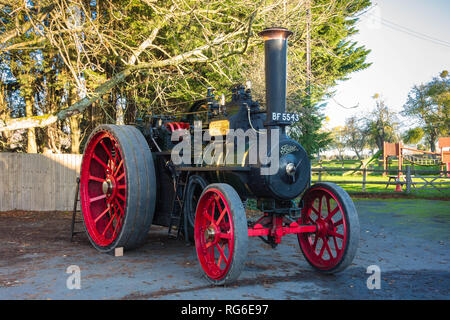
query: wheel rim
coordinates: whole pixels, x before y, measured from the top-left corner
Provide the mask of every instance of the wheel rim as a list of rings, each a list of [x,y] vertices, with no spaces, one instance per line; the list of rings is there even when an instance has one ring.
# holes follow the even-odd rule
[[[201,197],[197,207],[195,223],[195,241],[197,253],[200,263],[207,276],[215,280],[219,280],[226,276],[231,265],[234,249],[234,235],[233,222],[229,206],[223,194],[218,189],[209,189]]]
[[[315,224],[318,230],[314,233],[307,233],[299,234],[298,237],[301,248],[308,261],[317,268],[327,270],[336,267],[343,258],[348,242],[348,225],[346,216],[343,209],[344,207],[334,193],[324,188],[316,188],[310,190],[305,200],[301,221],[302,224]]]
[[[116,139],[113,135],[105,131],[101,131],[93,136],[90,140],[84,154],[81,172],[80,182],[81,202],[85,224],[88,232],[92,240],[98,245],[104,247],[109,245],[116,240],[122,228],[125,215],[127,189],[126,172],[122,152]]]

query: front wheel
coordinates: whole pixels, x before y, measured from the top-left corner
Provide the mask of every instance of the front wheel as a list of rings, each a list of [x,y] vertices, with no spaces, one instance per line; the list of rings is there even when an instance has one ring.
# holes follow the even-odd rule
[[[315,269],[321,272],[328,273],[335,273],[343,270],[350,265],[356,253],[358,246],[360,234],[360,229],[358,215],[352,200],[346,191],[337,185],[332,183],[319,183],[310,187],[305,193],[303,197],[303,207],[301,217],[299,222],[302,224],[314,224],[317,228],[316,232],[312,233],[302,233],[298,235],[299,244],[303,254],[310,265]]]
[[[247,221],[244,208],[241,200],[238,194],[230,185],[222,183],[210,184],[203,192],[197,205],[195,220],[195,243],[197,256],[206,279],[214,285],[222,285],[234,282],[239,276],[244,267],[245,262],[248,250],[248,232]]]

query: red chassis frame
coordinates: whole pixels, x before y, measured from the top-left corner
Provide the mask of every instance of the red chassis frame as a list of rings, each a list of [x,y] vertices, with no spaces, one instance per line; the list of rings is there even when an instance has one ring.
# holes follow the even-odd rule
[[[274,238],[274,242],[277,244],[281,243],[281,238],[287,234],[312,233],[317,231],[317,225],[300,225],[296,222],[289,221],[285,216],[265,213],[264,216],[257,220],[253,226],[248,228],[248,236],[271,236]],[[284,222],[288,223],[288,226],[283,226]]]

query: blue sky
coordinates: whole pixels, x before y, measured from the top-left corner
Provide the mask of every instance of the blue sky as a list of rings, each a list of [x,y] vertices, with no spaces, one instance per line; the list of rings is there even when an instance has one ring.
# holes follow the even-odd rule
[[[373,51],[368,55],[368,62],[374,63],[368,69],[351,74],[351,79],[340,83],[336,88],[335,101],[329,100],[324,113],[330,120],[326,125],[330,128],[344,124],[345,118],[354,114],[358,115],[365,114],[373,108],[375,103],[372,97],[376,93],[381,94],[388,105],[396,111],[401,111],[409,91],[414,84],[421,84],[429,81],[443,70],[450,70],[450,0],[374,0],[372,9],[361,17],[358,27],[361,32],[353,38],[360,44]],[[446,46],[410,35],[410,30],[447,42]],[[359,104],[359,108],[345,109],[337,104],[347,107],[352,107]],[[399,29],[400,25],[407,33],[392,29],[392,27]],[[410,125],[410,121],[405,121],[405,128]]]

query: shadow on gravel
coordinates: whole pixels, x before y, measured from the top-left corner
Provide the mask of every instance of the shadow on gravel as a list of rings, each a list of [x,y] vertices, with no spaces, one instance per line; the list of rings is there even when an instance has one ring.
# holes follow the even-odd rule
[[[247,287],[259,287],[270,288],[275,292],[271,299],[374,299],[450,299],[450,272],[443,270],[414,270],[381,272],[381,289],[367,289],[367,279],[371,274],[366,274],[363,268],[352,268],[345,273],[334,275],[328,275],[320,274],[314,271],[305,271],[288,276],[284,275],[276,276],[264,276],[252,279],[241,279],[231,286],[227,287],[216,287],[209,285],[204,285],[181,289],[172,289],[149,292],[134,292],[121,298],[124,299],[164,299],[173,295],[178,296],[191,293],[198,292],[197,296],[201,298],[201,291],[210,289],[227,291],[234,290],[243,290]],[[291,283],[289,291],[283,288],[285,283]],[[276,291],[283,290],[283,295],[278,298]],[[291,289],[295,283],[300,290]]]

